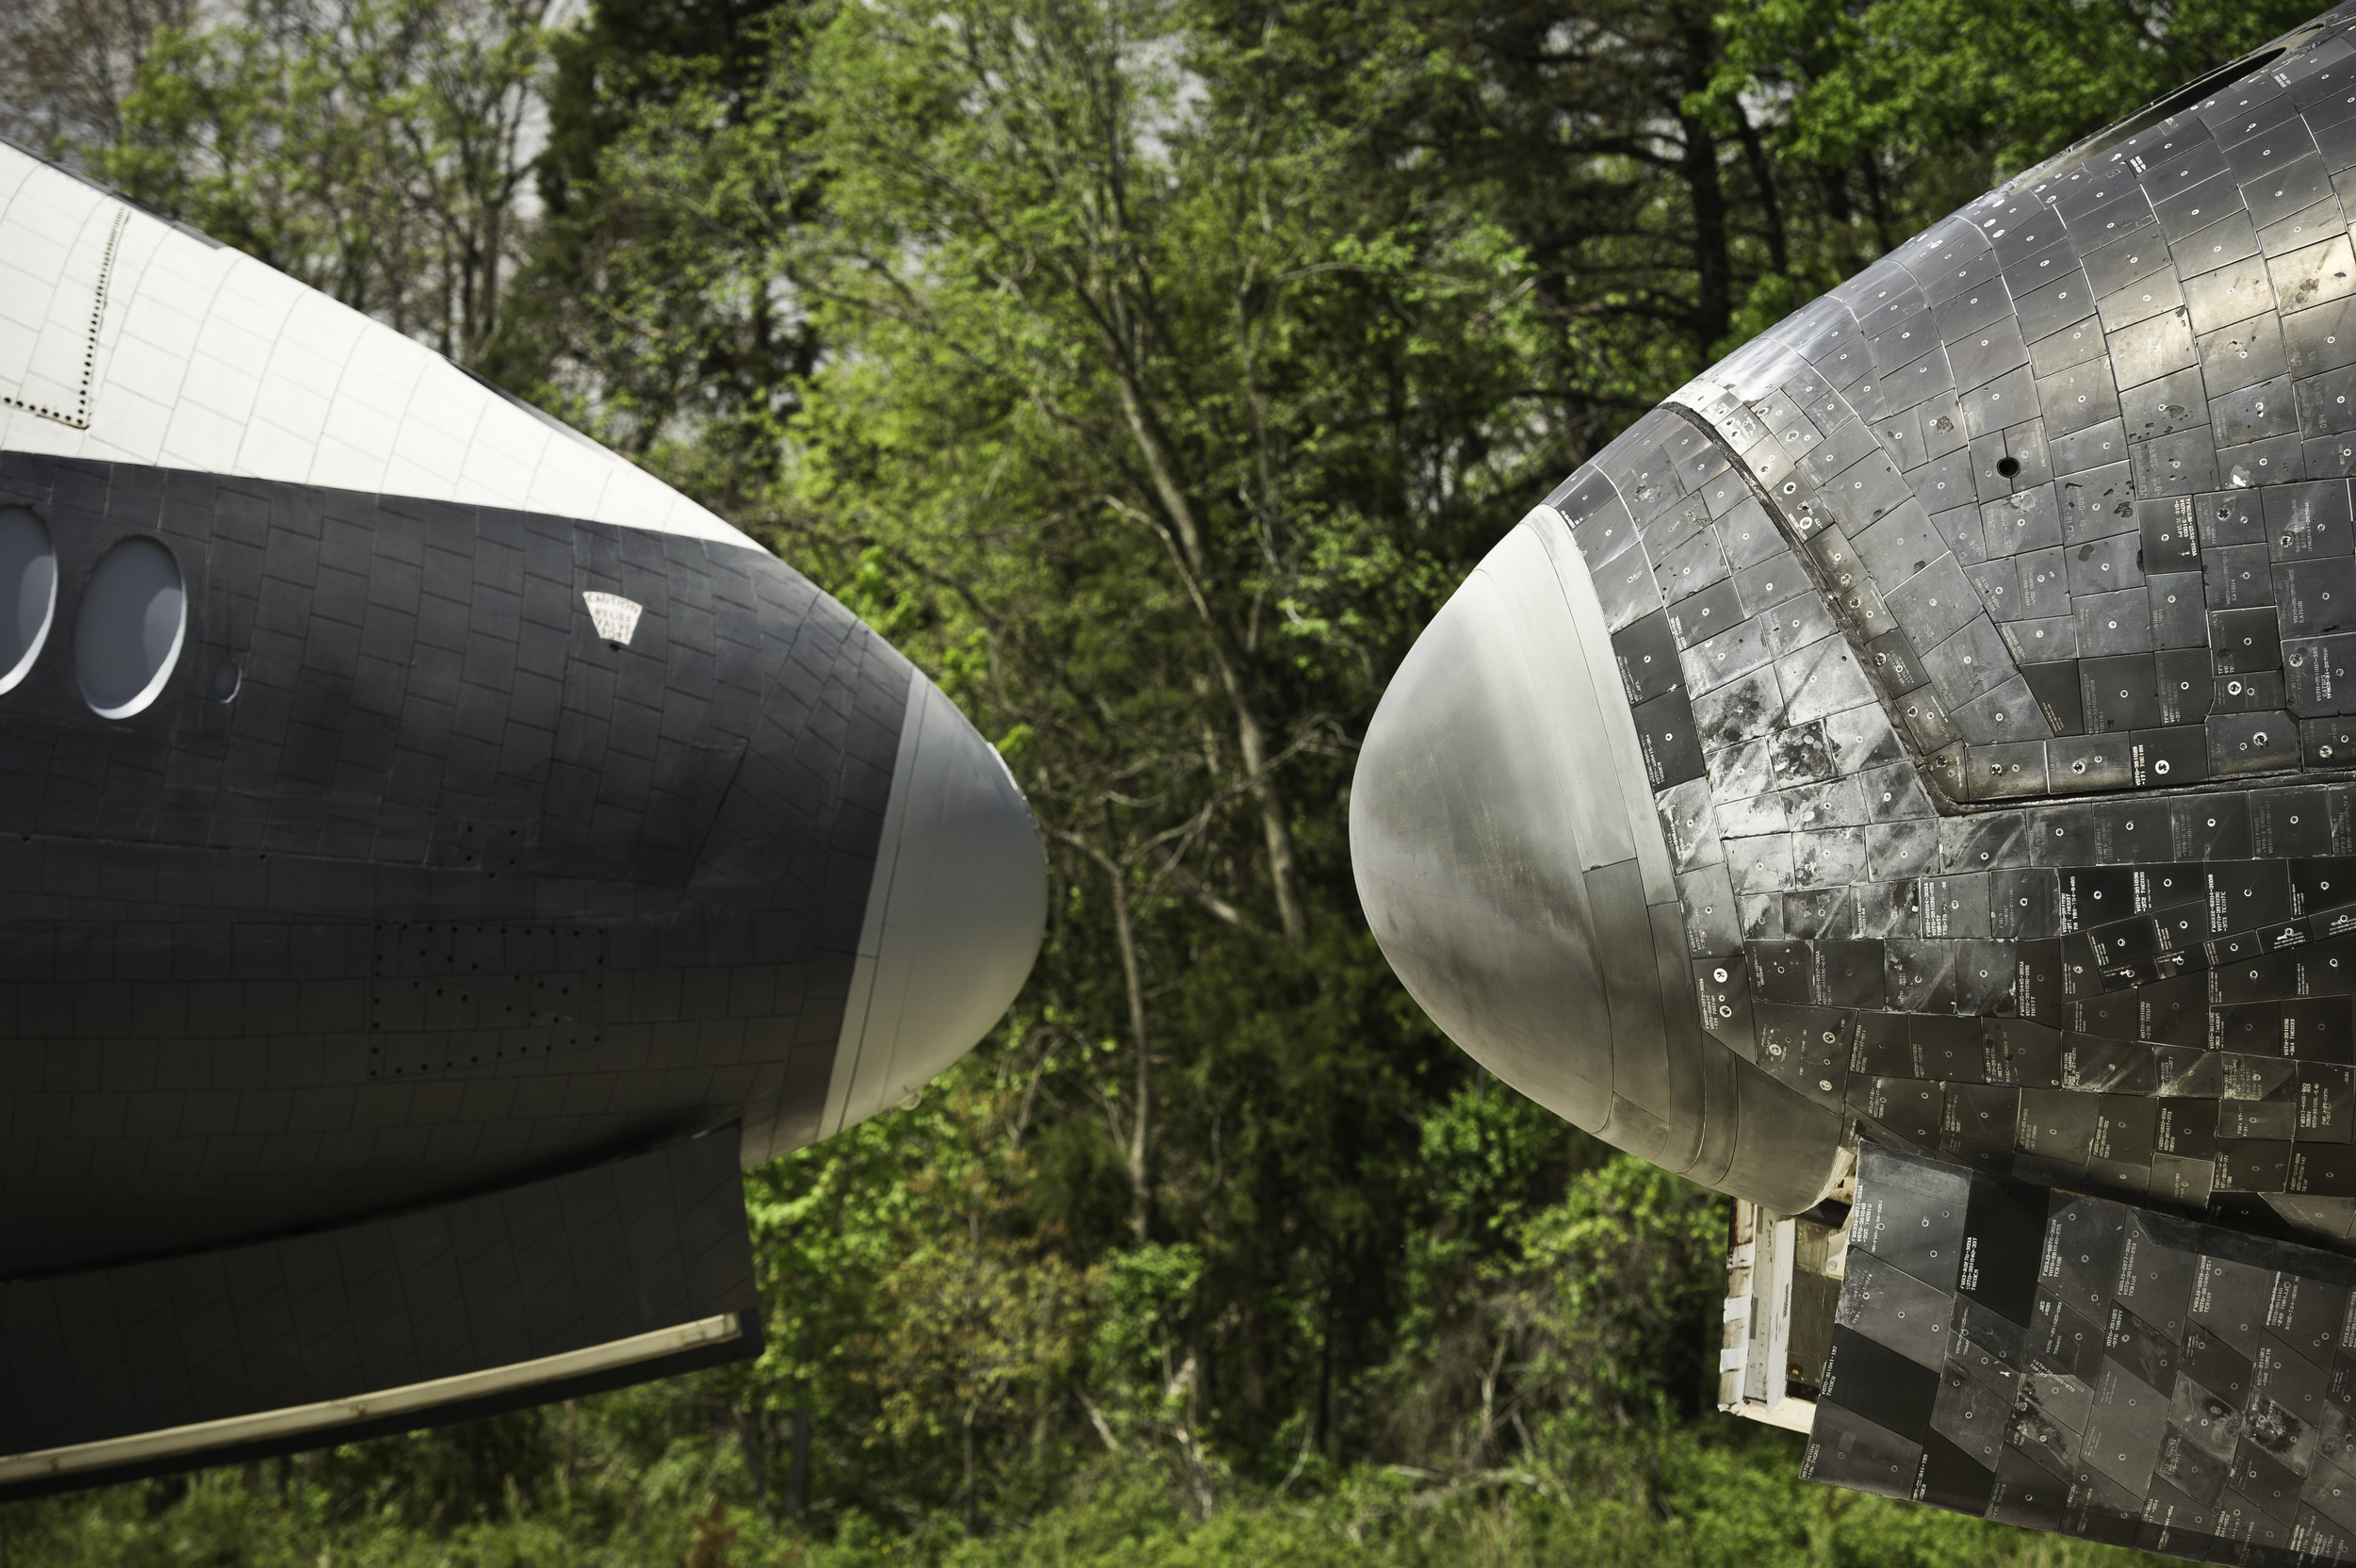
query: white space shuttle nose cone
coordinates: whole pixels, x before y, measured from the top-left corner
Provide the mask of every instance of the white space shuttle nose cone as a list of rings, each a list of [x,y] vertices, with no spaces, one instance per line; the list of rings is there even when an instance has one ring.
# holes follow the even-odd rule
[[[1037,825],[1001,757],[947,697],[919,674],[913,680],[821,1136],[865,1118],[910,1094],[963,1054],[999,1020],[1022,988],[1042,940],[1046,909],[1045,866]]]

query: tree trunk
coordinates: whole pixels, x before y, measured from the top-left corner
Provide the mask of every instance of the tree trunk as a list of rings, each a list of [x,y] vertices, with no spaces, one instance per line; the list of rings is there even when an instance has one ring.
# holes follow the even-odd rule
[[[1693,215],[1696,295],[1692,321],[1696,352],[1706,362],[1730,327],[1732,311],[1732,277],[1728,243],[1726,204],[1719,171],[1715,139],[1701,122],[1681,113],[1677,118],[1684,139],[1683,169]]]
[[[1739,100],[1732,105],[1739,135],[1749,168],[1759,188],[1773,270],[1778,273],[1788,273],[1790,267],[1788,237],[1773,166],[1759,130]]]
[[[1703,122],[1685,113],[1680,106],[1677,117],[1683,140],[1683,169],[1693,213],[1694,257],[1697,283],[1693,325],[1698,355],[1707,362],[1731,325],[1733,286],[1727,207],[1719,167],[1716,139]],[[1709,20],[1701,19],[1683,29],[1683,91],[1690,96],[1710,87],[1715,37]]]
[[[1885,254],[1893,248],[1892,231],[1876,154],[1869,150],[1860,160],[1869,208],[1879,253]]]
[[[807,1402],[793,1408],[790,1419],[790,1459],[784,1509],[787,1521],[796,1521],[807,1509],[811,1430],[810,1416]]]
[[[1223,650],[1215,646],[1214,656],[1235,716],[1240,752],[1259,811],[1280,923],[1287,941],[1298,943],[1305,939],[1307,923],[1293,842],[1284,799],[1270,776],[1266,735],[1253,704],[1242,688],[1241,678]]]
[[[965,1532],[969,1537],[977,1533],[978,1524],[974,1426],[974,1413],[970,1407],[964,1413],[962,1452],[963,1469],[962,1522]]]
[[[1331,1409],[1333,1360],[1330,1310],[1323,1314],[1325,1320],[1321,1326],[1317,1389],[1315,1417],[1315,1434],[1318,1449],[1330,1459],[1333,1457],[1332,1439]]]
[[[1174,536],[1180,567],[1188,575],[1188,595],[1206,628],[1214,664],[1235,721],[1240,753],[1259,812],[1281,928],[1289,942],[1305,940],[1307,921],[1288,818],[1282,796],[1268,772],[1267,735],[1246,684],[1241,660],[1213,601],[1201,527],[1166,450],[1147,416],[1143,399],[1124,364],[1116,376],[1125,419]]]
[[[740,1445],[755,1493],[756,1507],[761,1515],[772,1522],[776,1521],[775,1495],[771,1481],[775,1446],[775,1431],[771,1416],[766,1410],[757,1406],[749,1409],[739,1406],[735,1412]]]
[[[1126,887],[1125,868],[1106,859],[1102,862],[1111,882],[1116,939],[1123,969],[1135,1055],[1136,1099],[1130,1120],[1126,1170],[1132,1193],[1131,1231],[1136,1243],[1145,1244],[1150,1231],[1151,1193],[1149,1168],[1152,1078],[1148,1034],[1141,973]]]

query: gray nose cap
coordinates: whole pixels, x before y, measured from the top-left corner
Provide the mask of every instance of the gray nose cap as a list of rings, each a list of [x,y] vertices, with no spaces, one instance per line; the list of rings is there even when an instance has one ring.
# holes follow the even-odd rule
[[[1682,913],[1634,725],[1594,586],[1560,515],[1543,507],[1496,548],[1435,618],[1404,661],[1370,723],[1353,780],[1349,828],[1359,895],[1379,942],[1404,985],[1449,1037],[1505,1082],[1603,1139],[1670,1169],[1792,1213],[1811,1205],[1830,1180],[1841,1133],[1839,1117],[1770,1079],[1701,1031]]]
[[[1000,755],[939,689],[918,673],[911,687],[855,971],[819,1135],[827,1136],[906,1097],[963,1055],[994,1025],[1021,989],[1041,944],[1046,908],[1045,868],[1039,835],[1028,808]]]

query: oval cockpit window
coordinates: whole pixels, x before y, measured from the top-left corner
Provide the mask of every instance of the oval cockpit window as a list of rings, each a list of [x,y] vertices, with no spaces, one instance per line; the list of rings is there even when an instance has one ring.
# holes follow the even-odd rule
[[[28,509],[0,506],[0,694],[14,689],[28,674],[45,643],[54,614],[57,594],[57,563],[46,528]]]
[[[127,718],[150,706],[162,690],[178,658],[187,628],[186,595],[180,571],[169,549],[151,538],[129,538],[111,547],[91,574],[75,615],[75,665],[82,692],[92,710],[108,719]]]

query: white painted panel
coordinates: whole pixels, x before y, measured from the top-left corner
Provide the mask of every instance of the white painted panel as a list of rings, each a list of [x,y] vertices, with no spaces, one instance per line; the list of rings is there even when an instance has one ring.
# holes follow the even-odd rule
[[[60,178],[29,183],[9,204],[10,214],[22,212],[21,220],[0,232],[0,240],[14,263],[6,281],[14,302],[0,368],[0,395],[11,409],[79,430],[88,429],[95,390],[102,376],[101,332],[128,212],[123,207]]]
[[[537,511],[759,548],[725,521],[611,451],[512,400],[421,345],[237,252],[208,244],[22,152],[0,143],[0,449],[128,462],[423,498]]]

